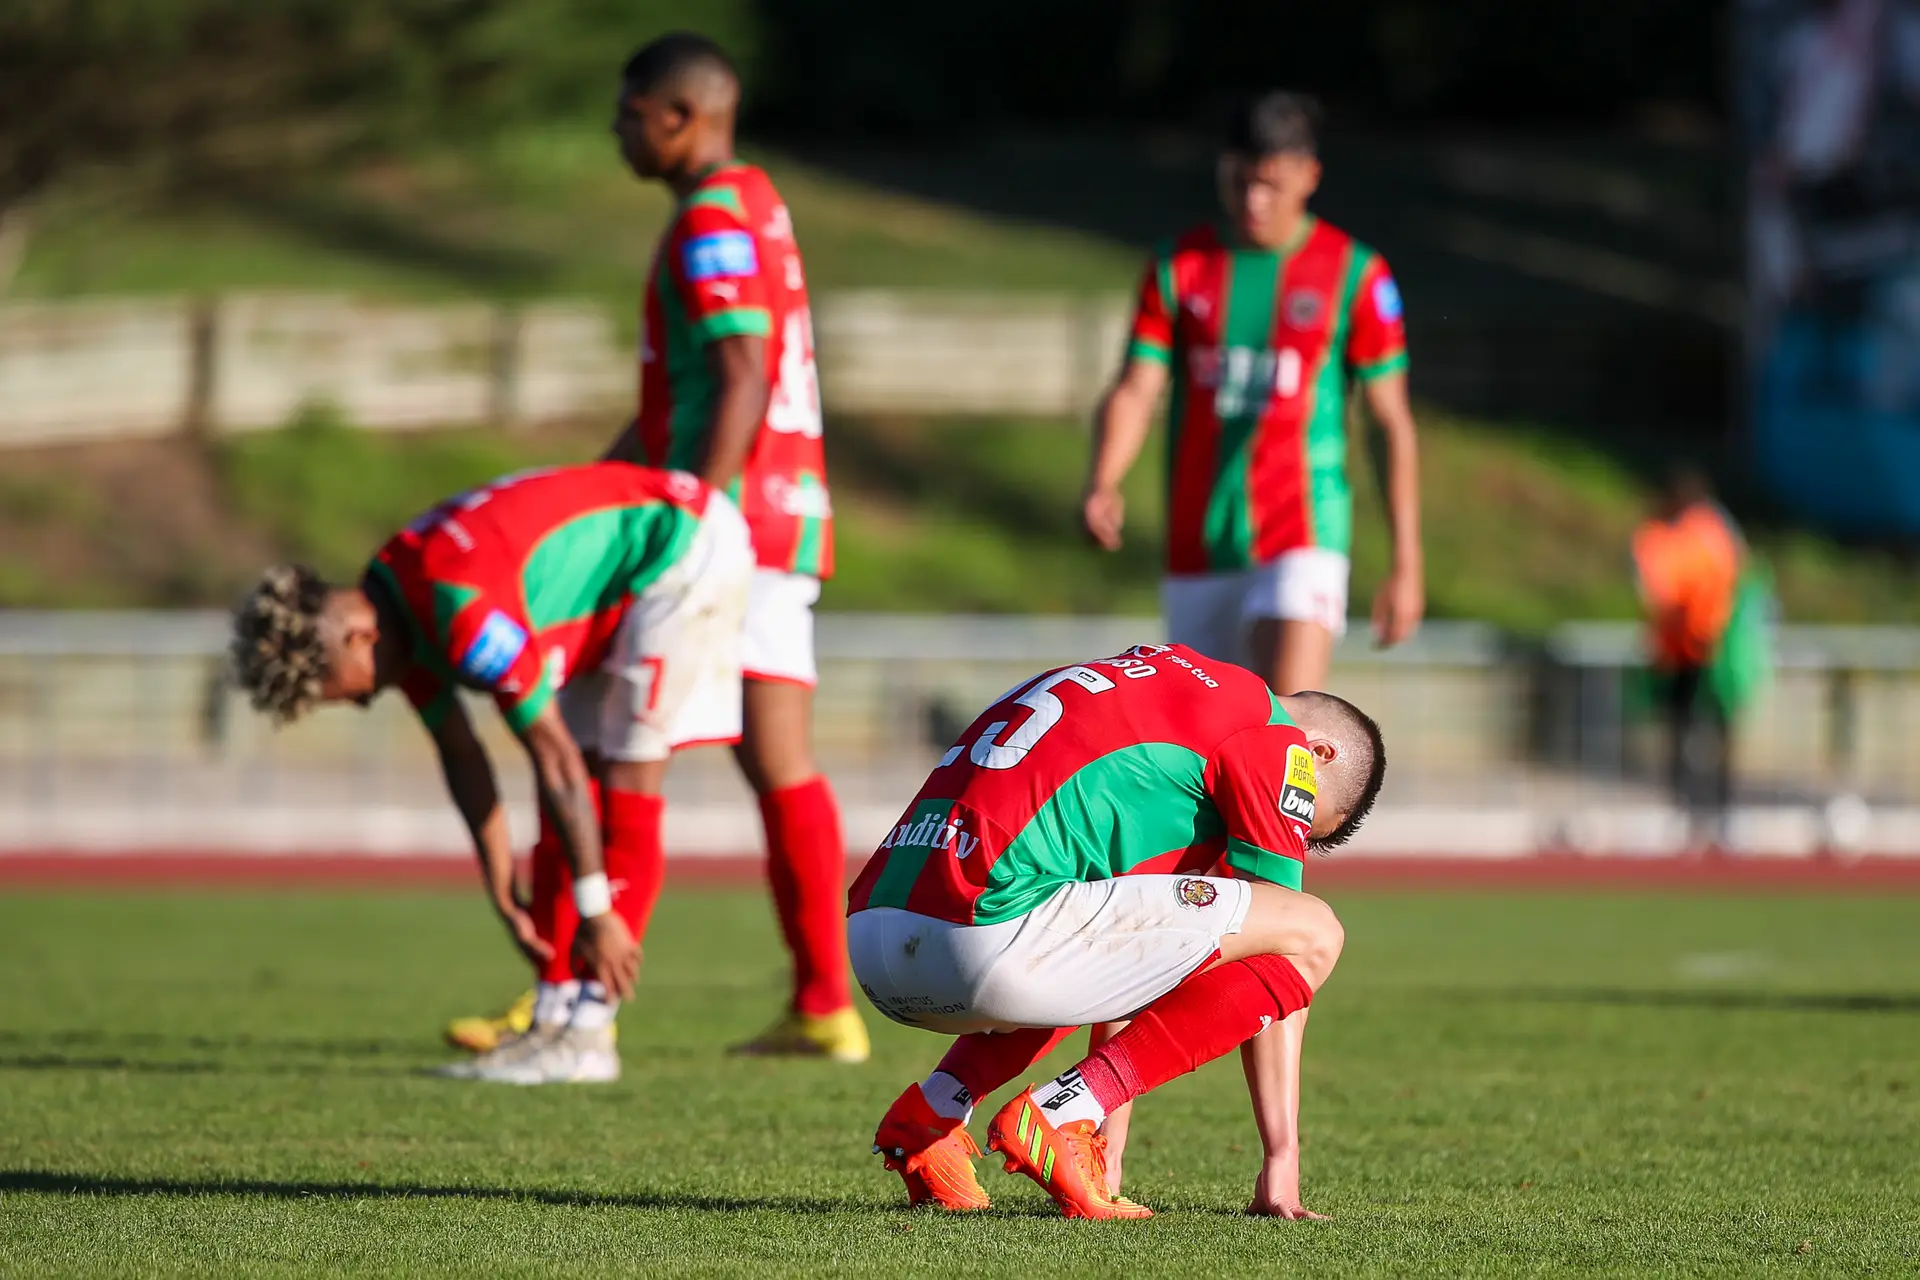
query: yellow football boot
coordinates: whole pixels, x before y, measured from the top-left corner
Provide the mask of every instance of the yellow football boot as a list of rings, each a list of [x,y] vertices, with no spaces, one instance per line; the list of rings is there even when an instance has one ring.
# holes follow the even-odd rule
[[[838,1062],[851,1064],[865,1062],[870,1055],[870,1041],[863,1022],[854,1008],[848,1007],[825,1015],[812,1015],[795,1012],[785,1015],[757,1037],[731,1048],[730,1053],[743,1056],[777,1056],[822,1057]]]
[[[470,1016],[454,1019],[445,1027],[444,1036],[449,1045],[475,1054],[487,1053],[499,1046],[506,1038],[526,1032],[531,1025],[535,993],[529,989],[498,1017]]]

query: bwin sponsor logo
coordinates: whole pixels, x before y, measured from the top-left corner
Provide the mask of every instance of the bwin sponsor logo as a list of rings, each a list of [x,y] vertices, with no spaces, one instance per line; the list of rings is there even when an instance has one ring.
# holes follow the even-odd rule
[[[965,819],[957,819],[945,814],[931,813],[913,821],[901,823],[879,847],[883,849],[912,848],[944,849],[952,848],[958,858],[965,859],[976,850],[980,842],[978,837],[964,833]]]

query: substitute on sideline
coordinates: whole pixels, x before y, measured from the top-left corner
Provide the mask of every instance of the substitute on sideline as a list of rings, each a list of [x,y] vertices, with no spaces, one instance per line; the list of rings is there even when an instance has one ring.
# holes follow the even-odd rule
[[[1392,538],[1392,567],[1373,604],[1376,642],[1389,647],[1413,634],[1424,610],[1415,424],[1408,402],[1401,298],[1380,255],[1306,211],[1320,178],[1314,105],[1295,95],[1275,91],[1245,103],[1234,115],[1218,169],[1229,229],[1198,226],[1155,254],[1144,273],[1125,366],[1100,408],[1082,519],[1089,536],[1108,551],[1120,547],[1125,509],[1119,486],[1144,445],[1155,404],[1170,384],[1166,570],[1161,599],[1169,638],[1221,661],[1251,664],[1278,693],[1324,687],[1333,644],[1346,625],[1352,515],[1346,456],[1349,381],[1356,378],[1387,445],[1387,512]]]
[[[910,1201],[959,1210],[988,1207],[969,1158],[978,1153],[965,1129],[974,1104],[1027,1069],[1077,1026],[1133,1021],[1054,1082],[1022,1091],[989,1123],[990,1145],[1043,1187],[1069,1217],[1138,1218],[1150,1212],[1119,1194],[1102,1125],[1136,1097],[1242,1044],[1265,1156],[1252,1209],[1285,1217],[1310,1216],[1299,1195],[1297,1112],[1300,1056],[1307,1006],[1338,960],[1344,935],[1329,907],[1299,890],[1307,848],[1339,845],[1363,822],[1384,778],[1385,754],[1374,722],[1344,700],[1316,692],[1275,698],[1254,672],[1209,660],[1187,646],[1139,646],[1122,655],[1044,672],[991,705],[946,754],[857,880],[850,896],[849,932],[855,973],[872,1003],[893,1021],[959,1037],[931,1076],[901,1093],[880,1123],[874,1147],[905,1181]]]

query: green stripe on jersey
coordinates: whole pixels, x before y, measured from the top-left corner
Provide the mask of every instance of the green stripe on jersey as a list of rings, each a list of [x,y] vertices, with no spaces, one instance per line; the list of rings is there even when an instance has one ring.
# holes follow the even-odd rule
[[[1111,879],[1147,860],[1219,835],[1225,828],[1204,787],[1205,756],[1185,746],[1150,741],[1115,750],[1087,763],[1062,783],[1022,829],[1008,843],[990,869],[986,890],[975,904],[975,923],[998,923],[1032,911],[1063,884]]]
[[[720,184],[712,186],[703,187],[689,194],[681,203],[682,209],[698,207],[717,207],[725,209],[744,220],[746,212],[737,188],[730,184]]]
[[[1312,401],[1304,432],[1306,479],[1309,488],[1312,544],[1345,554],[1350,550],[1352,527],[1352,495],[1347,473],[1347,438],[1348,388],[1345,357],[1355,296],[1373,255],[1349,245],[1337,303],[1332,311],[1332,328],[1312,381]]]
[[[433,624],[433,633],[439,644],[446,645],[450,639],[453,621],[460,611],[479,594],[478,589],[467,585],[437,581],[432,584],[432,593],[434,613]]]
[[[521,580],[530,622],[536,632],[608,609],[646,588],[683,555],[698,526],[698,518],[685,509],[661,501],[642,505],[611,507],[578,516],[554,528],[532,549],[522,567]]]
[[[1255,385],[1260,370],[1268,368],[1282,255],[1271,251],[1236,250],[1229,260],[1215,398],[1220,433],[1216,458],[1216,478],[1205,517],[1204,536],[1214,570],[1234,570],[1250,563],[1252,536],[1247,476],[1256,426],[1269,401],[1271,385]]]
[[[822,566],[826,520],[822,514],[802,515],[790,572],[818,577]],[[825,487],[814,473],[802,470],[795,478],[801,501],[795,505],[803,511],[824,511],[828,509]]]
[[[1269,725],[1282,725],[1292,727],[1297,727],[1296,723],[1282,706],[1278,696],[1269,692],[1270,706],[1270,712]]]
[[[770,311],[761,307],[737,307],[707,315],[693,325],[693,330],[704,343],[732,336],[749,336],[770,337],[772,330]]]
[[[1303,878],[1303,864],[1296,859],[1262,849],[1245,841],[1235,838],[1228,841],[1226,860],[1228,866],[1260,880],[1296,890],[1301,889]]]
[[[707,367],[698,336],[693,331],[688,317],[672,282],[670,271],[663,267],[656,275],[656,292],[662,311],[665,346],[663,354],[668,382],[671,414],[668,425],[669,442],[666,460],[658,464],[668,469],[698,471],[703,455],[703,439],[709,425],[712,405],[718,389]]]
[[[953,799],[929,799],[920,801],[888,838],[887,862],[869,894],[868,907],[904,908],[936,844],[933,835],[944,830],[955,803]],[[944,850],[947,843],[943,840],[937,845]]]
[[[1404,372],[1409,366],[1409,358],[1407,352],[1403,350],[1395,354],[1374,362],[1356,366],[1355,374],[1363,382],[1371,381],[1390,374]]]

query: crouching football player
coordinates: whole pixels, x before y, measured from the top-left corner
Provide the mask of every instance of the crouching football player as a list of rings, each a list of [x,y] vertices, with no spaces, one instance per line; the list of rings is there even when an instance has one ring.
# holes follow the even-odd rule
[[[734,742],[740,734],[739,634],[754,562],[744,521],[727,497],[686,474],[605,462],[509,476],[436,507],[385,542],[355,586],[332,586],[302,565],[270,568],[236,613],[232,651],[236,676],[256,706],[284,724],[324,701],[366,702],[389,686],[399,686],[432,735],[449,791],[473,838],[489,898],[539,978],[530,1030],[456,1070],[459,1075],[520,1084],[616,1079],[620,1068],[612,1030],[619,999],[632,992],[641,940],[664,877],[660,786],[671,750],[700,741]],[[490,762],[455,693],[461,687],[488,692],[530,755],[538,785],[542,830],[533,855],[531,903],[516,897],[509,829]]]
[[[881,1121],[874,1145],[906,1183],[910,1201],[966,1210],[988,1206],[969,1157],[980,1154],[965,1128],[974,1103],[1021,1074],[1076,1027],[1130,1019],[1129,1025],[1055,1080],[1022,1091],[988,1123],[989,1146],[1041,1186],[1069,1217],[1150,1217],[1111,1185],[1104,1122],[1140,1095],[1241,1045],[1266,1159],[1256,1185],[1253,1211],[1307,1217],[1298,1192],[1297,1072],[1306,1009],[1341,954],[1343,929],[1325,903],[1300,891],[1305,851],[1341,844],[1362,822],[1380,787],[1386,762],[1377,726],[1350,703],[1320,692],[1274,698],[1258,675],[1179,646],[1139,646],[1122,655],[1046,672],[1002,696],[945,755],[851,889],[849,935],[854,971],[870,1001],[893,1021],[959,1037],[926,1082],[908,1086]]]

